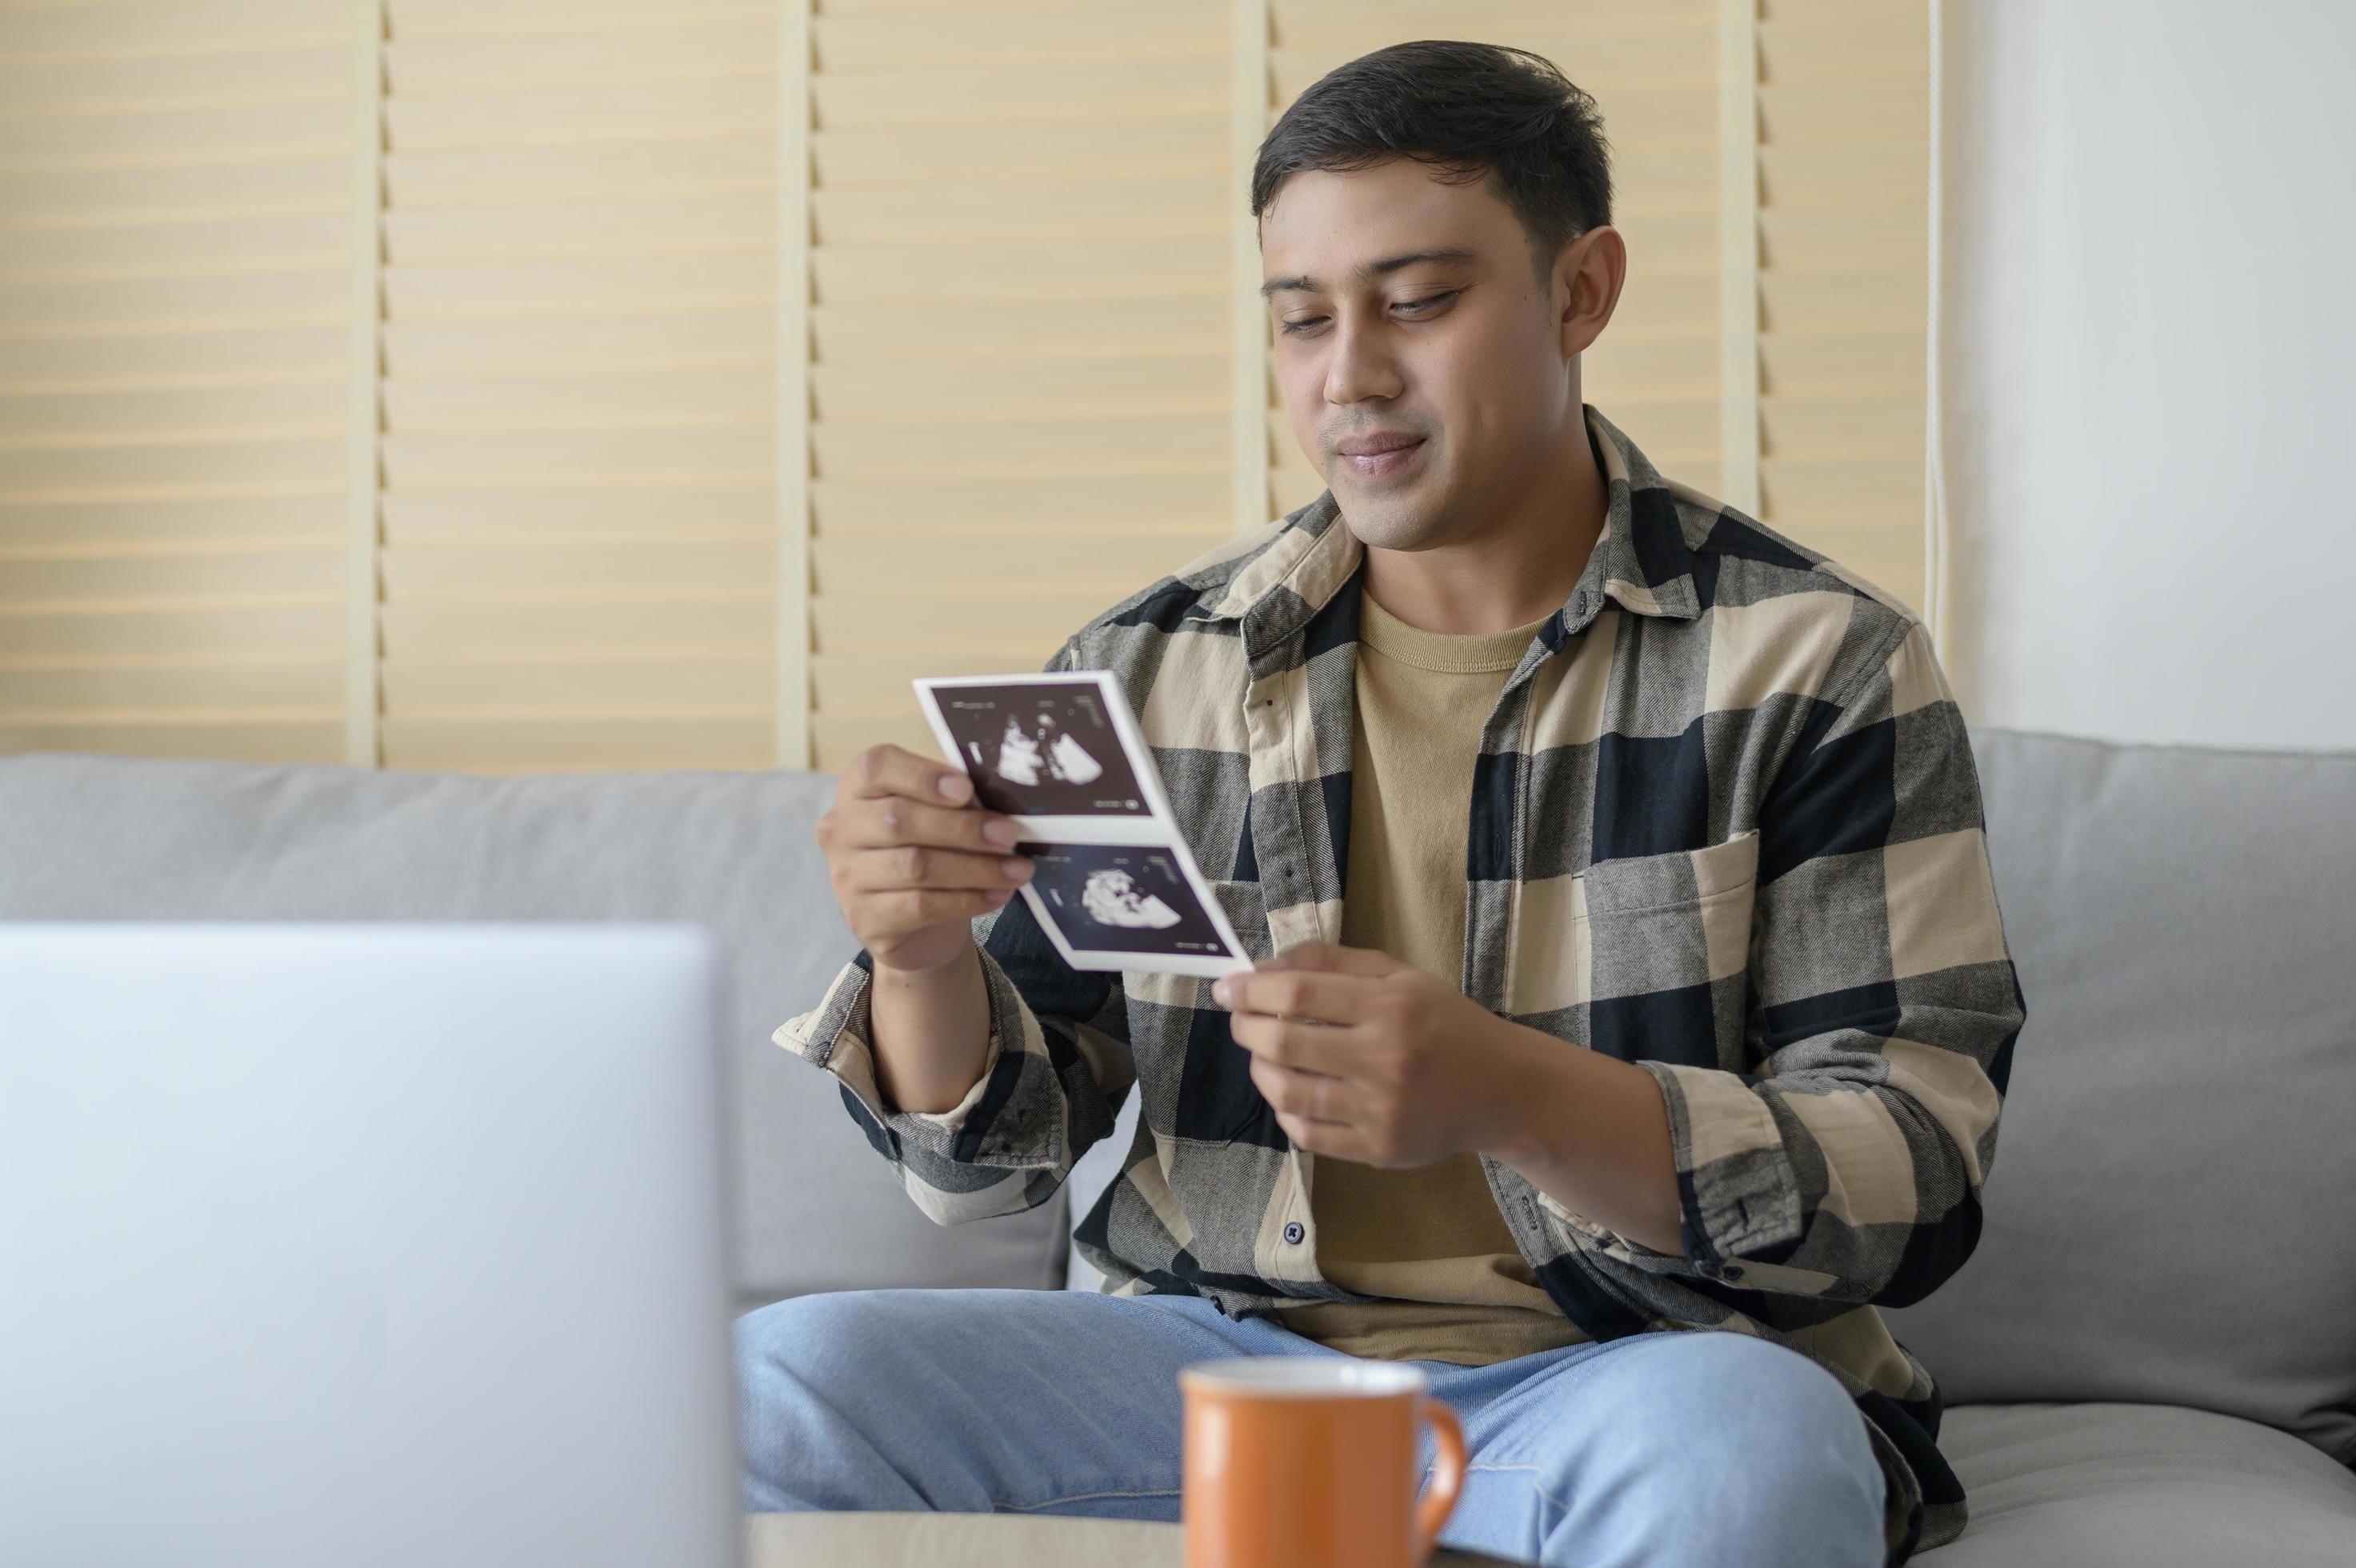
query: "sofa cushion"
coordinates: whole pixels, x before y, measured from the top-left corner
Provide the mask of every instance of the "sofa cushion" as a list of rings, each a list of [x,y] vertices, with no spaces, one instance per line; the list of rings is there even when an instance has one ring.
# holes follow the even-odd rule
[[[1963,1535],[1922,1559],[1941,1568],[2084,1568],[2111,1564],[2149,1568],[2206,1568],[2218,1563],[2265,1563],[2270,1568],[2339,1568],[2356,1560],[2356,1476],[2284,1433],[2240,1419],[2174,1406],[2091,1402],[1969,1406],[1947,1412],[1939,1444],[1966,1487],[1970,1514]]]
[[[1985,1230],[1972,1259],[1930,1299],[1884,1315],[1893,1333],[1940,1378],[1947,1402],[2122,1401],[2182,1405],[2247,1418],[2302,1437],[2345,1463],[2356,1458],[2356,757],[2129,745],[1990,729],[1973,735],[2000,911],[2027,1004],[1987,1187]]]
[[[835,788],[832,776],[809,771],[620,771],[508,778],[40,752],[0,759],[0,919],[689,920],[713,929],[728,959],[732,986],[724,1004],[736,1103],[737,1287],[745,1305],[820,1289],[895,1285],[1059,1285],[1066,1239],[1061,1204],[950,1230],[929,1222],[894,1182],[843,1108],[835,1083],[778,1048],[769,1037],[779,1022],[811,1005],[858,944],[841,919],[811,830]]]
[[[1949,1412],[1941,1444],[1964,1480],[1971,1505],[1963,1536],[1917,1560],[1944,1568],[2210,1568],[2218,1563],[2264,1563],[2269,1568],[2346,1568],[2356,1536],[2356,1477],[2286,1434],[2236,1419],[2179,1408],[2097,1403],[1971,1407]],[[748,1568],[832,1562],[906,1568],[1090,1568],[1108,1563],[1180,1568],[1184,1535],[1179,1524],[1012,1513],[950,1515],[875,1512],[765,1514],[748,1518]],[[1434,1565],[1497,1562],[1477,1553],[1440,1552]]]

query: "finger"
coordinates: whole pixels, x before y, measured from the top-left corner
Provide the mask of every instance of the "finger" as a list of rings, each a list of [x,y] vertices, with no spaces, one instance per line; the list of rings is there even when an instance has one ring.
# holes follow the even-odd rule
[[[1256,1057],[1250,1066],[1251,1078],[1271,1108],[1313,1121],[1351,1124],[1364,1108],[1364,1096],[1357,1087],[1346,1079],[1323,1074],[1300,1071]]]
[[[880,743],[862,752],[846,772],[853,795],[871,799],[894,795],[960,803],[971,798],[971,782],[959,768],[921,757],[896,745]]]
[[[1269,970],[1227,974],[1214,988],[1215,999],[1222,996],[1229,1011],[1239,1014],[1256,1013],[1289,1018],[1307,1018],[1345,1026],[1364,1021],[1371,1013],[1376,994],[1364,977],[1303,970]]]
[[[971,918],[997,908],[1012,896],[1012,888],[991,891],[963,889],[918,888],[897,890],[869,896],[887,920],[902,930],[914,930],[959,918]]]
[[[1282,1112],[1274,1113],[1280,1128],[1296,1147],[1316,1155],[1371,1165],[1376,1164],[1371,1144],[1354,1128],[1344,1123],[1302,1118]]]
[[[1257,1014],[1239,1015],[1229,1022],[1230,1036],[1256,1058],[1293,1069],[1353,1079],[1365,1075],[1356,1069],[1358,1053],[1345,1030],[1315,1022],[1282,1019]]]
[[[1290,968],[1310,969],[1367,977],[1380,977],[1401,968],[1400,961],[1379,950],[1322,941],[1309,941],[1295,945],[1260,965],[1262,972]]]
[[[854,891],[872,893],[922,888],[999,889],[1018,886],[1033,873],[1033,865],[1027,857],[977,854],[917,845],[902,845],[856,851],[844,861],[844,882]]]
[[[851,848],[873,848],[916,843],[997,854],[1008,853],[1019,837],[1012,818],[975,807],[958,807],[932,804],[900,795],[862,800],[845,811],[841,842]]]

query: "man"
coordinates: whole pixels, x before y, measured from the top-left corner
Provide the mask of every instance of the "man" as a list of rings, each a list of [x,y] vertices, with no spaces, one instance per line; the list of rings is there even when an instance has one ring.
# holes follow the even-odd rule
[[[818,832],[861,953],[778,1039],[840,1079],[850,1111],[925,1211],[949,1224],[1045,1203],[1133,1090],[1143,1107],[1123,1172],[1075,1232],[1107,1293],[876,1291],[789,1300],[741,1322],[747,1507],[1178,1515],[1179,1365],[1239,1353],[1357,1354],[1418,1361],[1465,1422],[1473,1466],[1445,1542],[1548,1563],[1886,1563],[1961,1531],[1963,1491],[1935,1447],[1940,1390],[1874,1310],[1924,1297],[1969,1257],[2023,999],[2003,940],[1966,732],[1920,621],[1882,588],[1659,472],[1581,393],[1580,356],[1609,322],[1626,268],[1593,102],[1535,55],[1430,41],[1367,55],[1311,87],[1260,148],[1253,192],[1286,408],[1330,488],[1310,505],[1141,589],[1067,638],[1046,668],[1113,670],[1139,714],[1183,829],[1258,966],[1222,981],[1067,969],[1012,890],[1027,867],[954,768],[884,746],[850,767]]]

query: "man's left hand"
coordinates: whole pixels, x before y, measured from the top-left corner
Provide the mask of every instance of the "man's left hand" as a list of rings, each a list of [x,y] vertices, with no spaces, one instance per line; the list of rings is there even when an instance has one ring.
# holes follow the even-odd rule
[[[1528,1046],[1508,1024],[1436,976],[1376,950],[1310,941],[1217,982],[1213,997],[1230,1009],[1233,1040],[1252,1054],[1251,1076],[1288,1137],[1301,1149],[1378,1166],[1420,1166],[1466,1149],[1499,1154],[1518,1128],[1516,1084],[1529,1081]]]

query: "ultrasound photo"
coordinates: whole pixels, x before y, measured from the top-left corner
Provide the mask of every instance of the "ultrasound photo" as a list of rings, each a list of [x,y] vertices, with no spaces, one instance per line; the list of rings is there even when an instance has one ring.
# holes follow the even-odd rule
[[[1240,957],[1196,895],[1173,851],[1165,846],[1023,843],[1013,848],[1033,859],[1035,872],[1023,891],[1035,894],[1046,915],[1075,953],[1100,952],[1212,958]]]
[[[973,780],[980,803],[990,810],[1018,816],[1148,816],[1151,812],[1098,688],[1092,682],[958,684],[929,682],[928,688],[960,761]]]

